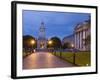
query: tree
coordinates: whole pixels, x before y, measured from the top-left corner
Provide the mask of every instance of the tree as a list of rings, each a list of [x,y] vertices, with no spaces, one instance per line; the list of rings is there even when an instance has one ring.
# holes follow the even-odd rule
[[[71,43],[67,42],[63,44],[63,49],[70,48],[71,48]]]
[[[37,42],[35,38],[29,35],[25,35],[24,37],[23,35],[23,48],[33,48],[31,47],[36,48],[37,46]],[[33,39],[34,43],[34,45],[31,43]]]
[[[52,41],[52,44],[50,46],[48,43],[47,47],[48,45],[48,48],[53,48],[57,49],[62,47],[60,38],[56,37],[52,37],[50,40]]]

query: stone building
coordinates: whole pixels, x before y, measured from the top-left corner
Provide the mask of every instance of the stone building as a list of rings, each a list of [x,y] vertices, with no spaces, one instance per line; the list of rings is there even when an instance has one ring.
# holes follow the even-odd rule
[[[45,27],[43,22],[42,21],[39,29],[39,36],[37,40],[37,48],[40,49],[46,49],[47,47],[47,41],[45,31]]]
[[[84,21],[84,22],[77,25],[74,30],[75,38],[75,48],[82,51],[86,51],[90,50],[90,41],[91,33],[91,29],[90,20],[86,21]]]
[[[64,43],[69,43],[70,45],[73,44],[74,46],[74,34],[67,36],[63,38],[62,42],[62,46]]]

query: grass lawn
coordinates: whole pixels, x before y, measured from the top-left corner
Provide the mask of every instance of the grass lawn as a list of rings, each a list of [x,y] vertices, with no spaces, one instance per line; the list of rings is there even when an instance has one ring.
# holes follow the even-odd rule
[[[79,52],[75,53],[75,64],[81,66],[90,66],[91,64],[91,57],[90,52]],[[73,63],[73,54],[74,56],[73,52],[62,52],[60,57],[60,52],[55,52],[57,53],[51,53],[53,54],[64,59],[65,60],[70,62]]]

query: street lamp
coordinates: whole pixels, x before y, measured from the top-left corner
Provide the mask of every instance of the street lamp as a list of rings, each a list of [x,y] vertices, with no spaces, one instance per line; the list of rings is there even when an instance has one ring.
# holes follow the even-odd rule
[[[32,48],[33,48],[34,43],[35,45],[35,40],[31,40]],[[33,50],[32,51],[33,53]]]
[[[51,40],[49,40],[48,43],[50,45],[52,45],[53,41]]]
[[[73,53],[73,62],[75,65],[75,58],[76,56],[74,50],[74,44],[71,44],[72,49]]]
[[[52,43],[51,39],[48,43],[51,45]]]
[[[71,44],[71,47],[74,48],[74,44]]]
[[[31,44],[34,45],[35,44],[35,40],[31,40]]]

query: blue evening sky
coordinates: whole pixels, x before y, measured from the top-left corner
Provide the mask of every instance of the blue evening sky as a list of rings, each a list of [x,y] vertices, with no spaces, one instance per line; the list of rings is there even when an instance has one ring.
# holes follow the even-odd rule
[[[23,21],[23,35],[30,35],[36,37],[34,38],[38,38],[39,30],[41,23],[41,22],[45,22],[44,23],[46,30],[46,38],[50,38],[56,36],[60,38],[61,39],[62,39],[66,36],[73,34],[73,31],[75,27],[78,23],[84,22],[84,21],[89,19],[90,14],[88,13],[78,13],[62,12],[55,12],[39,11],[23,10],[23,19],[22,17]]]

